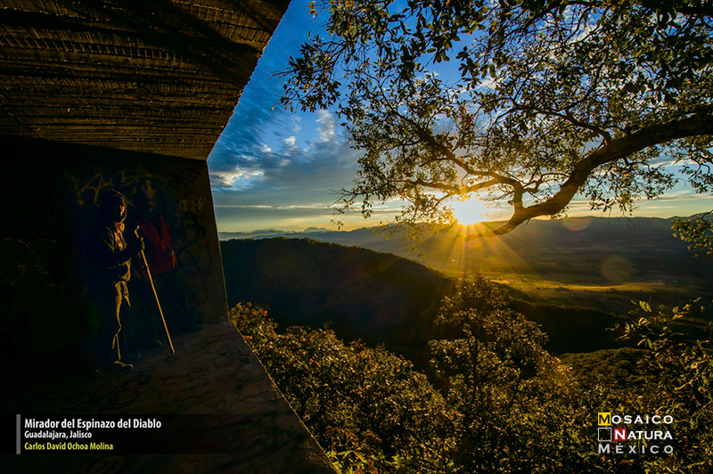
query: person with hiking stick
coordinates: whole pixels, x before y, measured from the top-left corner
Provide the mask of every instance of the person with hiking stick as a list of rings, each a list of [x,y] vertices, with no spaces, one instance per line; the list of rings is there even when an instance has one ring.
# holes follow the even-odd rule
[[[126,333],[122,331],[122,322],[130,305],[128,284],[131,274],[131,259],[144,249],[144,240],[131,231],[124,232],[128,205],[126,197],[115,189],[109,189],[102,193],[94,222],[85,236],[85,254],[89,279],[88,288],[94,304],[94,320],[98,340],[94,358],[99,365],[104,367],[111,366],[126,369],[134,366],[126,360],[128,349]]]

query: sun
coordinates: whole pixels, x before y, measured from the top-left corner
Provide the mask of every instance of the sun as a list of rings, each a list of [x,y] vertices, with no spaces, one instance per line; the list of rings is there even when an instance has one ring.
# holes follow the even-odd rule
[[[465,201],[456,201],[451,204],[453,215],[460,225],[466,226],[480,223],[486,219],[486,211],[481,200],[477,198],[473,198]]]

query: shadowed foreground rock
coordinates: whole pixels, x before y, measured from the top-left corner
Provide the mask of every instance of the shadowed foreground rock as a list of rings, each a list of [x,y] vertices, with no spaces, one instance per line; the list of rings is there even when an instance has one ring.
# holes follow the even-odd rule
[[[26,382],[20,380],[1,389],[3,414],[76,416],[105,415],[197,415],[193,417],[175,417],[188,420],[191,428],[155,439],[159,451],[194,440],[199,449],[207,449],[210,454],[185,454],[59,453],[53,454],[27,453],[3,456],[10,462],[11,472],[161,472],[302,473],[332,473],[336,472],[324,453],[272,383],[262,366],[233,327],[227,323],[210,326],[202,331],[175,338],[176,355],[172,355],[162,348],[151,351],[132,370],[122,374],[102,374],[89,379],[50,376],[39,379],[28,373]]]

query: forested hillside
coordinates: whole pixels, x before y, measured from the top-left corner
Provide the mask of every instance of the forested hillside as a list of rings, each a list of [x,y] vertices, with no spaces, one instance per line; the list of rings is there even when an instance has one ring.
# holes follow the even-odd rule
[[[234,240],[221,242],[229,305],[251,302],[265,306],[273,318],[282,325],[307,325],[318,328],[329,322],[340,336],[348,340],[359,338],[370,344],[384,343],[393,351],[406,355],[419,364],[425,363],[427,340],[442,335],[443,329],[432,325],[441,299],[452,291],[455,281],[424,266],[400,257],[360,248],[329,244],[303,239],[276,238],[257,240]],[[554,353],[583,352],[620,346],[615,333],[608,330],[620,320],[616,315],[603,310],[563,306],[545,302],[530,301],[522,293],[510,291],[516,297],[512,307],[541,325],[550,336],[546,347]]]

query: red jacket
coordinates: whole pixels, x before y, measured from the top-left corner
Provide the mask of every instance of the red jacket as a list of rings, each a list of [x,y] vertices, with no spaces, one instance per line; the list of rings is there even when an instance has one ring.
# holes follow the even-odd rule
[[[144,238],[146,258],[152,274],[159,274],[170,271],[176,268],[177,264],[177,260],[172,246],[170,229],[160,215],[153,217],[145,217],[139,218],[135,221],[139,228],[139,234]],[[140,267],[142,275],[146,276],[142,263]]]

